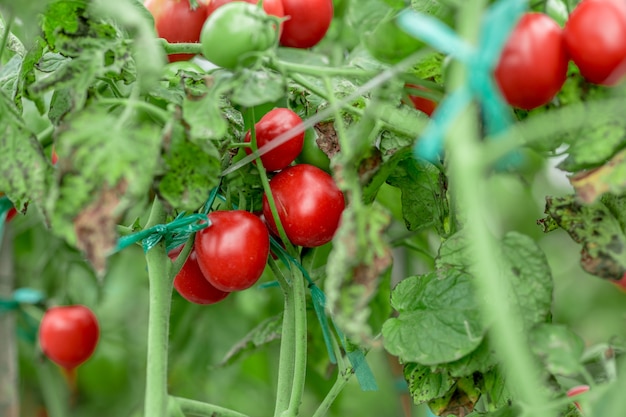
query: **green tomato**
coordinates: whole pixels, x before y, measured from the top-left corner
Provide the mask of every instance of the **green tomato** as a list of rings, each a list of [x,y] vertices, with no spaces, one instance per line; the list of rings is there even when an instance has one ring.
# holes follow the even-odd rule
[[[398,27],[395,21],[395,16],[384,18],[365,38],[365,46],[372,56],[383,63],[391,64],[395,64],[424,47],[424,43],[416,39]]]
[[[244,2],[233,2],[220,7],[211,14],[204,24],[200,38],[203,55],[212,63],[224,68],[233,69],[240,63],[247,64],[254,61],[256,53],[265,51],[277,44],[278,35],[276,22],[274,18],[270,17],[258,6]]]
[[[325,171],[330,172],[330,160],[326,154],[319,148],[316,142],[316,133],[309,128],[305,133],[303,149],[297,159],[297,163],[303,163],[313,165]]]

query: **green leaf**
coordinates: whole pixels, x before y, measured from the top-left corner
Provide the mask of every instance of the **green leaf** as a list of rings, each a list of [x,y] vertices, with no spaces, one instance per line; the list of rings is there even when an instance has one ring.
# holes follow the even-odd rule
[[[559,164],[559,168],[570,172],[574,172],[585,169],[596,167],[603,164],[609,159],[618,151],[626,146],[626,128],[622,121],[610,121],[597,126],[592,129],[586,129],[578,135],[576,140],[572,142],[568,150],[568,156],[564,161]]]
[[[577,377],[583,368],[582,359],[585,347],[584,341],[570,329],[564,325],[550,324],[545,323],[533,328],[530,335],[531,344],[533,352],[541,358],[547,371],[554,375]]]
[[[2,162],[0,166],[0,190],[6,193],[19,211],[23,210],[27,202],[32,201],[40,206],[47,196],[48,184],[52,174],[52,167],[33,133],[28,130],[22,121],[19,112],[10,98],[0,91],[0,155],[2,155]]]
[[[165,156],[166,173],[159,181],[158,187],[160,195],[174,208],[180,211],[196,211],[207,199],[211,189],[218,184],[221,166],[219,154],[211,141],[206,140],[202,148],[185,138],[183,127],[177,124],[166,129],[165,136],[170,137],[170,145]]]
[[[620,280],[626,271],[626,237],[622,231],[620,223],[606,206],[599,201],[589,205],[585,205],[579,202],[575,195],[561,197],[546,197],[546,212],[548,216],[542,223],[553,221],[569,233],[570,237],[576,242],[582,244],[581,259],[581,264],[584,270],[591,274],[605,279]]]
[[[407,363],[404,368],[404,375],[408,385],[409,391],[415,404],[421,404],[432,400],[446,396],[456,383],[456,380],[444,372],[432,372],[431,368],[417,363]]]
[[[409,277],[399,283],[392,292],[392,305],[399,313],[398,317],[389,319],[383,327],[384,344],[386,349],[406,362],[415,362],[425,365],[434,365],[459,360],[476,349],[482,341],[485,331],[482,322],[471,277],[465,273],[440,279],[435,272],[426,275]]]
[[[518,306],[525,325],[527,329],[533,328],[535,324],[544,323],[551,317],[551,310],[553,295],[553,282],[550,268],[544,253],[534,240],[527,236],[516,232],[508,232],[504,238],[501,245],[503,258],[507,261],[507,268],[506,272],[511,283],[515,299],[513,300]]]
[[[225,366],[233,363],[244,355],[270,343],[275,340],[280,339],[283,319],[282,313],[275,316],[270,317],[264,320],[260,323],[235,345],[233,346],[217,366]]]
[[[626,150],[622,150],[603,165],[597,168],[580,172],[570,177],[569,179],[579,197],[586,203],[592,203],[606,193],[621,194],[626,190],[626,164],[624,163],[626,158]]]
[[[446,235],[446,224],[448,220],[449,209],[446,194],[446,178],[437,167],[423,160],[416,160],[411,155],[398,164],[395,170],[387,179],[387,183],[401,189],[402,212],[407,229],[411,231],[419,231],[433,226],[441,235]]]
[[[265,70],[249,71],[251,70],[245,70],[237,74],[236,78],[232,80],[233,88],[231,95],[231,99],[233,103],[246,107],[253,107],[265,103],[277,101],[284,97],[286,89],[285,78],[276,72]]]
[[[72,244],[83,250],[97,272],[104,272],[106,257],[116,243],[116,220],[128,209],[146,201],[152,183],[161,143],[158,127],[133,119],[128,113],[122,117],[108,108],[92,106],[65,118],[64,122],[59,128],[55,144],[61,160],[57,172],[57,184],[50,191],[46,206],[46,213],[54,231]]]

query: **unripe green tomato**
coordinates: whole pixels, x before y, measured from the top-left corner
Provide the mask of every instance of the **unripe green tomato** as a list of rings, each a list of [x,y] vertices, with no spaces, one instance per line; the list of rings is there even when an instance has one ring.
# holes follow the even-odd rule
[[[395,64],[424,47],[424,43],[413,37],[399,28],[395,21],[395,16],[392,18],[386,18],[377,25],[372,32],[365,36],[365,46],[372,56],[383,63],[391,64]]]
[[[274,18],[270,17],[259,6],[244,2],[233,2],[220,7],[211,14],[204,24],[200,38],[203,55],[212,63],[223,68],[234,69],[238,64],[253,61],[252,54],[265,51],[277,44],[278,34]]]
[[[316,135],[314,131],[308,128],[305,133],[303,149],[297,159],[298,162],[313,165],[325,171],[330,172],[330,160],[326,154],[319,148],[316,142]]]

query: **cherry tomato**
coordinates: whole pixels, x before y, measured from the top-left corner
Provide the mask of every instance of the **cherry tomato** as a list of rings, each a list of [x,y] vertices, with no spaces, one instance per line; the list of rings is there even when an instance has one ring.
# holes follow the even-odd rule
[[[263,8],[265,12],[269,15],[275,16],[280,18],[284,17],[284,10],[282,0],[263,0]],[[207,7],[207,18],[218,8],[226,4],[236,1],[245,1],[251,4],[258,4],[258,0],[209,0]],[[281,26],[282,29],[282,23]]]
[[[495,78],[506,101],[512,106],[529,110],[547,104],[561,88],[565,81],[568,63],[568,57],[562,35],[562,29],[548,16],[541,13],[525,13],[514,29],[503,50],[495,71]]]
[[[64,368],[71,370],[83,363],[94,353],[99,337],[99,326],[96,316],[89,308],[82,305],[52,307],[45,312],[39,327],[39,340],[43,353],[54,362]]]
[[[285,108],[275,108],[263,116],[255,126],[255,131],[257,148],[260,148],[273,140],[280,135],[297,126],[302,124],[302,120],[296,113],[289,109]],[[261,156],[261,160],[266,171],[276,171],[284,168],[293,162],[302,150],[303,146],[305,133],[304,131],[293,136],[281,145]],[[249,130],[245,136],[245,142],[251,142],[251,133]],[[246,154],[251,154],[251,148],[245,148]]]
[[[206,5],[202,2],[198,1],[198,8],[192,11],[188,0],[145,0],[144,5],[153,15],[155,22],[155,28],[159,37],[163,38],[170,43],[190,43],[199,42],[201,30],[206,19]],[[173,54],[168,56],[168,60],[172,62],[191,59],[193,54]]]
[[[282,0],[285,15],[288,19],[283,24],[283,30],[280,39],[281,45],[297,48],[309,48],[315,46],[325,35],[329,27],[333,17],[333,4],[332,0]]]
[[[429,116],[431,116],[435,109],[437,105],[437,103],[427,98],[420,96],[412,95],[408,95],[413,105],[417,110],[421,111]],[[418,85],[411,84],[407,84],[407,88],[408,87],[424,91],[428,91],[425,87]]]
[[[243,290],[255,284],[263,273],[269,253],[269,233],[263,221],[253,214],[242,210],[220,211],[210,213],[208,217],[212,225],[195,234],[195,248],[199,267],[205,277],[212,285],[221,290],[229,292]]]
[[[626,73],[626,2],[618,0],[583,0],[574,9],[566,23],[563,34],[567,49],[572,59],[579,69],[583,77],[593,83],[605,85],[615,85]]]
[[[224,4],[216,10],[209,16],[204,25],[200,37],[203,54],[213,64],[226,68],[235,68],[241,60],[252,59],[252,54],[267,50],[275,44],[278,37],[278,33],[272,21],[264,11],[255,5],[240,1]]]
[[[333,179],[328,173],[314,166],[306,164],[300,164],[285,168],[270,180],[270,186],[281,223],[289,240],[295,245],[307,247],[314,247],[323,245],[332,239],[339,225],[341,215],[345,207],[345,202],[343,194],[338,188]],[[266,195],[263,200],[263,213],[270,228],[274,233],[279,234]]]
[[[181,296],[192,303],[205,305],[208,304],[214,304],[222,300],[228,296],[229,292],[222,291],[214,287],[204,276],[198,265],[197,257],[195,249],[193,249],[175,278],[173,283],[174,287]],[[173,261],[177,258],[184,245],[181,246],[169,252],[169,256]]]

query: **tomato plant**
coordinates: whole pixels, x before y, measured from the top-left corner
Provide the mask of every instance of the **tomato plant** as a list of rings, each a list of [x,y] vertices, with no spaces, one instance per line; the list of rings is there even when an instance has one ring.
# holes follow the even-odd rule
[[[617,0],[584,0],[578,4],[569,17],[566,23],[563,34],[567,50],[583,76],[589,81],[598,84],[613,85],[620,81],[626,72],[626,4]]]
[[[214,64],[226,68],[235,68],[240,61],[252,58],[254,54],[267,50],[275,44],[278,35],[272,21],[264,11],[254,5],[244,2],[233,2],[220,7],[210,15],[203,26],[200,38],[204,57]]]
[[[259,148],[269,143],[280,135],[297,126],[302,124],[302,119],[295,113],[291,110],[286,108],[276,108],[264,115],[255,126],[256,146]],[[302,150],[304,141],[305,132],[301,132],[291,137],[283,144],[261,156],[261,160],[265,169],[269,171],[277,171],[284,168],[293,162]],[[251,132],[247,131],[245,138],[245,142],[251,142]],[[248,155],[252,152],[250,148],[245,148]]]
[[[229,292],[222,291],[214,287],[205,277],[199,267],[195,250],[192,249],[187,259],[184,263],[181,269],[174,278],[174,287],[181,296],[192,303],[199,304],[213,304],[222,300],[228,296]],[[183,247],[181,246],[167,253],[173,261],[177,258]]]
[[[343,193],[339,189],[330,175],[317,167],[305,164],[299,164],[287,168],[277,174],[270,181],[271,192],[275,201],[280,221],[289,240],[295,245],[307,247],[313,247],[320,246],[331,241],[338,227],[345,204]],[[278,228],[272,214],[268,199],[264,195],[263,202],[263,213],[269,226],[274,233],[278,234]]]
[[[99,337],[99,326],[96,316],[89,308],[82,305],[65,306],[53,307],[47,310],[42,319],[39,330],[39,341],[43,353],[55,363],[66,369],[73,369],[85,362],[91,357],[96,347]]]
[[[146,0],[144,5],[153,15],[158,36],[172,43],[199,42],[201,31],[206,18],[206,5],[200,1],[196,10],[192,10],[188,0]],[[168,56],[169,61],[172,62],[191,59],[194,54],[172,54]]]
[[[283,25],[283,30],[280,39],[280,43],[285,46],[297,48],[309,48],[315,46],[325,35],[329,27],[333,17],[333,4],[332,0],[314,0],[310,1],[290,0],[282,0],[286,20]]]
[[[195,248],[198,264],[204,276],[212,285],[221,290],[229,292],[244,290],[254,285],[263,273],[269,253],[269,233],[264,223],[255,215],[245,211],[236,210],[232,211],[219,211],[209,214],[210,226],[197,233],[195,239]]]
[[[568,57],[562,35],[562,29],[547,15],[540,13],[526,13],[517,24],[506,43],[495,71],[495,77],[504,97],[510,105],[523,109],[532,109],[547,104],[559,91],[565,82],[568,63]]]

